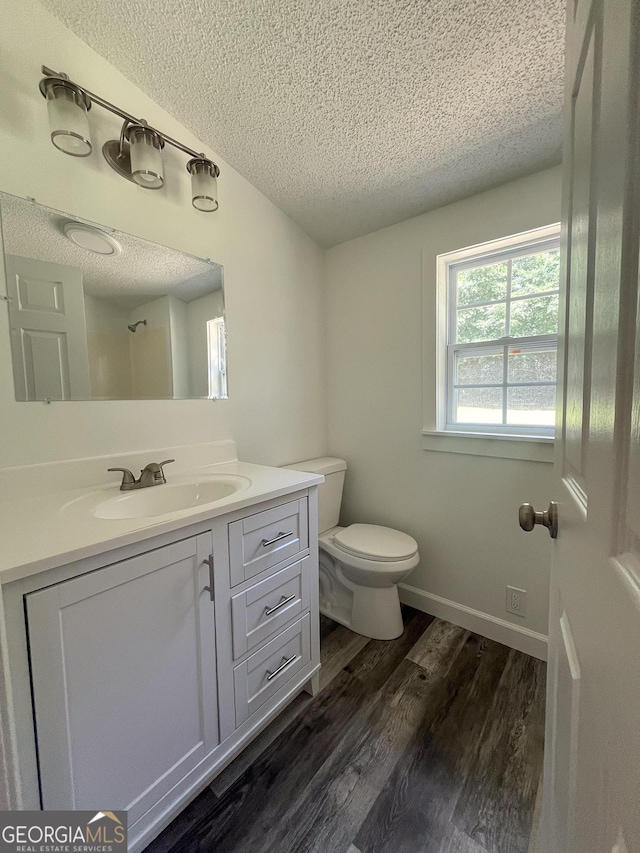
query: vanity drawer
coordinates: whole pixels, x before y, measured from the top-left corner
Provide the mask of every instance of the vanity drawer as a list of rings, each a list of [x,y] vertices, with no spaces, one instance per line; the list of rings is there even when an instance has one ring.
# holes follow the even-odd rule
[[[305,667],[310,661],[310,616],[307,612],[298,622],[288,628],[245,661],[234,668],[234,682],[236,726],[240,726],[253,713],[276,693],[292,677]]]
[[[230,586],[235,586],[254,576],[308,548],[308,533],[307,498],[302,498],[247,517],[229,524]]]
[[[233,648],[233,658],[237,659],[264,641],[294,618],[309,608],[309,557],[305,557],[292,565],[257,583],[231,598]]]

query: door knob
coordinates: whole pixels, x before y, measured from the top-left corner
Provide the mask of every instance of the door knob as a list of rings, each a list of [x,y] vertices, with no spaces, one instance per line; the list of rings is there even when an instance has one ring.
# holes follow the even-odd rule
[[[557,538],[558,530],[558,503],[551,501],[548,510],[541,512],[535,511],[532,505],[528,503],[523,503],[519,509],[519,523],[521,528],[525,531],[529,532],[538,524],[545,526],[549,531],[551,538]]]

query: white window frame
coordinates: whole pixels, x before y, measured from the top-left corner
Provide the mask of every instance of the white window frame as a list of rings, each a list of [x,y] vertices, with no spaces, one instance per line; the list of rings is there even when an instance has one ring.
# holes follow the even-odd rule
[[[470,354],[481,353],[486,350],[524,346],[528,349],[547,347],[551,344],[557,345],[557,335],[549,335],[519,338],[507,337],[491,341],[460,344],[454,343],[456,327],[457,297],[456,273],[462,269],[508,260],[547,249],[558,248],[560,243],[560,224],[552,225],[441,255],[437,257],[437,284],[438,288],[437,315],[438,326],[436,368],[437,373],[436,430],[423,430],[423,435],[459,435],[472,437],[553,441],[555,427],[482,424],[462,424],[453,421],[454,391],[454,373],[456,352],[463,350]],[[505,374],[501,388],[507,387],[507,359],[505,359]],[[512,301],[521,301],[520,297],[512,298],[508,292],[507,311]],[[506,406],[506,392],[502,398]]]
[[[208,399],[223,399],[228,397],[226,359],[226,332],[224,316],[218,316],[207,321],[207,351]]]

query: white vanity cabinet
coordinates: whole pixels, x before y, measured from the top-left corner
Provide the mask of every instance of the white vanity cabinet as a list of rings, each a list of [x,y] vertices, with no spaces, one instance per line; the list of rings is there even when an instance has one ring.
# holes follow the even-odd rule
[[[15,671],[14,696],[25,712],[17,716],[18,749],[22,751],[22,808],[128,810],[130,851],[138,852],[302,690],[317,690],[319,647],[316,486],[262,501],[194,524],[188,517],[183,527],[54,569],[5,588],[5,613],[10,608],[10,651]],[[18,610],[24,611],[21,633]]]
[[[206,590],[208,571],[205,561],[212,551],[211,534],[204,533],[143,554],[26,596],[33,688],[43,809],[93,809],[98,804],[127,810],[130,825],[140,818],[146,811],[210,753],[218,743],[214,607]]]
[[[214,560],[216,568],[216,585],[219,685],[225,685],[219,696],[221,740],[252,725],[281,691],[319,663],[319,634],[316,489],[311,494],[258,506],[214,526]]]

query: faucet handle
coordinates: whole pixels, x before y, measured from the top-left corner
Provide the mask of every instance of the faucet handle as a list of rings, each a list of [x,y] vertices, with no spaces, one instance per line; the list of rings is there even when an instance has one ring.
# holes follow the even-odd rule
[[[128,469],[124,468],[119,468],[115,467],[106,469],[110,472],[123,472],[122,482],[120,488],[123,489],[123,487],[134,484],[136,482],[133,473]]]
[[[141,478],[143,485],[147,485],[162,484],[166,483],[163,467],[165,465],[175,461],[173,458],[159,463],[151,462],[141,472]],[[151,478],[151,482],[147,482],[149,477]]]
[[[159,478],[162,483],[166,483],[164,471],[164,466],[170,463],[175,462],[175,459],[169,459],[162,462],[158,463],[159,473]]]

